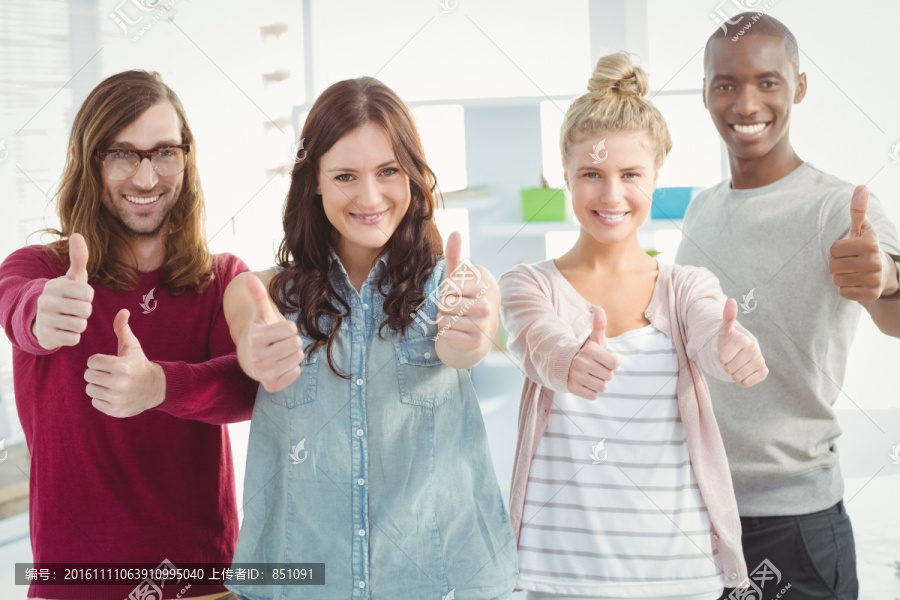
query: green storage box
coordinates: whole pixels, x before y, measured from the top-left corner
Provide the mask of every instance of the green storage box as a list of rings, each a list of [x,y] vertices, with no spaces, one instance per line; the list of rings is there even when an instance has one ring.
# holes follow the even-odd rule
[[[566,200],[565,190],[549,188],[529,188],[521,191],[523,221],[527,222],[534,221],[566,221]]]

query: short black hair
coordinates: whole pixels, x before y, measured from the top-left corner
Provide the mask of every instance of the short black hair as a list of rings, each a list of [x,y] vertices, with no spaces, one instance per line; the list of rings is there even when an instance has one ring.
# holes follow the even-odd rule
[[[740,32],[740,37],[758,35],[763,35],[783,38],[787,54],[796,75],[800,73],[799,66],[799,48],[795,37],[785,24],[770,15],[754,12],[743,12],[724,22],[725,31],[720,27],[710,36],[706,44],[704,55],[704,70],[708,64],[712,42],[717,40],[734,39]]]

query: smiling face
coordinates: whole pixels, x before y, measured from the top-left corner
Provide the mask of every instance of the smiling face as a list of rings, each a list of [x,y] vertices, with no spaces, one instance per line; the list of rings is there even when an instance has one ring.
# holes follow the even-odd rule
[[[806,74],[797,74],[788,54],[785,40],[779,36],[756,35],[744,37],[735,43],[727,38],[717,39],[711,43],[704,82],[703,99],[717,129],[734,159],[757,159],[770,157],[779,161],[792,154],[789,138],[790,117],[792,105],[801,101],[806,93]]]
[[[369,122],[345,134],[320,158],[317,193],[321,195],[326,216],[335,230],[335,250],[344,262],[353,257],[373,257],[378,255],[400,224],[410,205],[411,197],[409,177],[401,170],[388,137],[382,128]]]
[[[103,183],[102,204],[125,228],[134,237],[154,237],[159,235],[181,193],[185,173],[172,176],[161,176],[154,171],[149,160],[145,159],[141,162],[137,171],[132,177],[119,181],[109,179],[104,168],[100,165],[101,178]],[[182,144],[180,123],[176,111],[170,102],[164,101],[148,109],[135,121],[120,131],[106,149],[119,148],[150,150],[161,146]]]
[[[619,243],[636,237],[638,228],[648,216],[658,173],[652,143],[646,131],[606,134],[601,133],[583,139],[572,145],[565,169],[566,182],[571,192],[574,212],[584,231],[600,243]],[[602,152],[594,153],[593,148],[605,137],[606,159],[596,164],[594,156],[604,158]]]

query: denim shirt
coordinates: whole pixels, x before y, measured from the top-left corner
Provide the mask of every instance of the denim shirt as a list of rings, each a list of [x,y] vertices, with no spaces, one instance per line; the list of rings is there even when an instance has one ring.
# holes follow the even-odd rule
[[[333,286],[350,307],[350,318],[344,318],[334,344],[334,364],[351,377],[343,380],[330,369],[324,347],[305,355],[299,378],[285,390],[273,394],[259,388],[251,423],[243,502],[243,518],[234,563],[325,563],[325,585],[228,585],[239,596],[252,600],[479,599],[507,598],[517,579],[516,544],[494,471],[481,413],[468,370],[455,370],[443,364],[435,352],[437,302],[423,304],[424,317],[415,321],[403,336],[386,326],[380,339],[377,328],[386,318],[377,282],[386,265],[386,256],[378,261],[357,293],[334,252]],[[436,298],[446,262],[441,258],[423,290],[426,298]],[[312,340],[301,331],[305,350]]]

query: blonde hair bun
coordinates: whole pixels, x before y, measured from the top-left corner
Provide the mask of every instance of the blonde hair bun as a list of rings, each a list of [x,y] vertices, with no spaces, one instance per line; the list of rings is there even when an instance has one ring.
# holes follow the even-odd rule
[[[642,98],[646,96],[649,90],[649,78],[647,72],[639,66],[635,65],[629,53],[622,51],[599,58],[586,88],[594,98],[600,99],[612,94]]]
[[[598,60],[588,84],[588,93],[576,98],[568,108],[560,133],[560,148],[564,165],[568,163],[572,147],[587,136],[628,131],[646,131],[652,141],[656,167],[661,167],[672,146],[670,134],[662,114],[646,97],[649,90],[649,76],[644,69],[636,65],[629,53],[622,51],[602,57]]]

